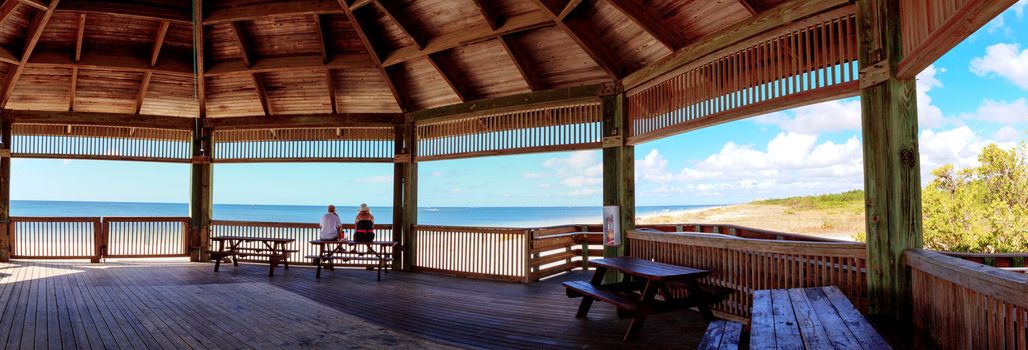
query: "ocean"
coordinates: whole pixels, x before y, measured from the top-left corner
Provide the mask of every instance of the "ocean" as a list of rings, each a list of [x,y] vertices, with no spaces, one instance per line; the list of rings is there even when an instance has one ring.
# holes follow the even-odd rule
[[[477,226],[482,227],[538,227],[568,224],[600,224],[602,215],[600,206],[577,206],[573,207],[422,207],[418,209],[418,223],[425,225]],[[67,216],[71,217],[124,216],[162,216],[181,217],[188,216],[188,203],[145,203],[11,200],[11,216]],[[277,222],[317,223],[326,208],[320,205],[261,205],[215,204],[213,210],[214,220],[231,220]],[[679,205],[675,206],[640,206],[636,208],[637,215],[642,216],[714,207],[710,205]],[[376,215],[376,222],[382,224],[392,223],[391,207],[372,207],[372,213]],[[347,217],[357,212],[357,206],[349,207],[338,207],[338,212]]]

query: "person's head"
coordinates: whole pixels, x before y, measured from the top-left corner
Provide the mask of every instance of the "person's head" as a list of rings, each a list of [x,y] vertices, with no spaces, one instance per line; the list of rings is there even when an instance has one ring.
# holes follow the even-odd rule
[[[370,209],[367,204],[363,203],[360,206],[359,212],[362,213],[370,213]]]
[[[335,207],[334,205],[328,205],[327,210],[330,213],[335,213],[336,208]]]

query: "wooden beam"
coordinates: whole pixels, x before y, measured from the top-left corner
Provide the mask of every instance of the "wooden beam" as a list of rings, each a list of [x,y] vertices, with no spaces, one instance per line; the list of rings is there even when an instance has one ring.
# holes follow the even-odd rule
[[[379,5],[382,10],[386,13],[388,17],[398,24],[402,31],[410,37],[419,49],[423,49],[427,43],[427,38],[421,29],[407,14],[403,12],[403,8],[396,2],[388,0],[384,1],[376,0],[374,2]]]
[[[159,26],[152,48],[150,60],[150,67],[156,67],[157,65],[158,59],[164,43],[170,25],[170,21],[162,21]]]
[[[11,231],[9,225],[11,225],[10,218],[10,187],[11,157],[0,157],[0,262],[4,263],[9,262],[12,254],[13,235],[9,234]],[[11,149],[13,124],[10,118],[0,115],[0,147],[1,151],[9,156]]]
[[[165,59],[160,67],[151,67],[149,58],[95,54],[84,54],[77,63],[65,53],[49,52],[40,52],[33,55],[25,65],[32,67],[55,67],[95,69],[116,71],[149,72],[180,76],[193,76],[193,69],[191,64],[177,60]]]
[[[252,83],[254,84],[257,96],[260,102],[262,108],[263,114],[267,116],[272,114],[271,108],[264,85],[259,73],[254,73],[250,75]]]
[[[867,249],[867,274],[870,317],[881,317],[909,326],[912,319],[912,304],[911,276],[906,264],[904,250],[921,248],[923,244],[917,110],[914,81],[899,79],[891,71],[889,77],[879,84],[861,88],[861,102]],[[899,63],[902,49],[899,8],[899,0],[864,0],[857,2],[858,59],[861,70],[885,60],[892,66]]]
[[[753,18],[744,21],[720,31],[700,38],[669,55],[625,76],[622,81],[626,89],[634,89],[639,86],[656,80],[697,59],[723,48],[752,37],[759,34],[810,16],[844,6],[852,6],[849,0],[791,0],[764,12]]]
[[[333,69],[371,68],[376,66],[365,54],[343,54],[332,57],[327,64],[322,62],[322,57],[316,55],[294,56],[260,58],[253,62],[248,69],[241,60],[218,62],[205,71],[207,77],[237,74],[243,74],[296,71],[296,70]]]
[[[47,4],[41,0],[17,0],[23,4],[33,7],[39,10],[43,10],[43,11],[47,10]]]
[[[623,92],[619,94],[602,98],[602,125],[604,139],[614,139],[619,141],[614,143],[604,141],[604,147],[602,152],[603,162],[603,206],[617,206],[619,210],[620,232],[614,233],[620,235],[621,244],[617,246],[610,246],[604,245],[604,257],[624,256],[628,254],[629,249],[628,245],[627,232],[635,228],[635,194],[634,147],[624,143],[627,137],[630,123],[627,110],[627,99]],[[614,274],[607,274],[606,279],[610,281],[614,281],[619,277]]]
[[[407,112],[410,108],[410,104],[405,95],[402,94],[395,79],[390,73],[387,67],[383,66],[381,57],[369,38],[358,18],[346,3],[347,0],[338,0],[339,6],[343,9],[355,31],[372,58],[376,67],[378,68],[402,112]]]
[[[189,234],[190,260],[194,262],[210,262],[209,245],[210,229],[213,211],[213,167],[209,160],[211,156],[213,129],[201,123],[196,123],[193,133],[192,151],[193,159],[200,160],[191,164],[190,201],[190,230]]]
[[[404,122],[404,116],[400,113],[334,113],[328,114],[285,115],[250,117],[236,117],[214,118],[208,120],[216,130],[230,129],[280,128],[325,127],[380,127],[393,126]]]
[[[326,70],[326,81],[331,108],[331,113],[337,113],[337,99],[334,81],[333,72],[330,68],[329,70]]]
[[[325,26],[324,22],[319,14],[315,14],[313,17],[314,23],[314,27],[317,33],[319,46],[319,50],[321,54],[323,62],[327,64],[331,54],[329,51],[330,45],[328,44],[332,41],[327,36],[330,32]]]
[[[203,16],[203,0],[193,0],[193,22],[192,26],[194,30],[194,65],[196,86],[196,90],[198,105],[198,113],[200,118],[206,118],[206,79],[205,54],[204,33]]]
[[[746,9],[752,16],[756,16],[767,9],[763,5],[759,4],[754,0],[738,0],[741,5],[746,8]]]
[[[5,110],[4,114],[9,116],[18,123],[58,124],[69,125],[86,125],[109,126],[138,127],[183,130],[191,130],[195,124],[196,118],[175,117],[151,115],[140,115],[129,113],[112,113],[44,111],[12,110]]]
[[[86,18],[87,14],[79,14],[79,21],[77,31],[75,47],[74,58],[74,62],[79,62],[81,58],[82,51],[84,39],[85,28]]]
[[[0,62],[9,63],[7,64],[17,65],[21,63],[20,58],[5,48],[0,47]]]
[[[140,114],[140,112],[150,84],[152,76],[152,72],[145,72],[141,81],[139,89],[137,94],[134,111],[134,114]]]
[[[469,92],[456,75],[456,74],[453,70],[448,68],[442,58],[439,57],[439,53],[434,55],[429,55],[428,60],[432,66],[457,96],[461,102],[465,102],[474,98],[469,98]]]
[[[192,25],[192,16],[188,7],[161,6],[153,2],[89,0],[62,0],[60,8],[56,11],[83,14],[100,14],[154,21],[167,21],[187,25]]]
[[[567,16],[576,9],[581,2],[580,0],[573,0],[568,3],[559,14],[553,13],[543,0],[532,0],[544,13],[549,15],[554,22],[564,32],[580,47],[613,79],[620,79],[623,74],[623,68],[617,57],[613,52],[610,47],[600,42],[595,35],[595,31],[585,27],[585,24],[577,23],[573,21],[570,23],[565,22]]]
[[[419,122],[423,122],[464,115],[471,113],[497,113],[512,109],[519,109],[532,106],[566,103],[573,101],[596,100],[600,96],[618,90],[617,83],[603,83],[567,88],[545,90],[515,95],[473,101],[411,112],[412,117]]]
[[[494,39],[504,35],[553,25],[552,17],[540,12],[531,12],[531,13],[510,17],[498,28],[494,30],[487,25],[478,25],[429,39],[424,48],[419,48],[414,45],[399,48],[384,56],[382,62],[384,66],[391,66],[426,56],[430,54],[437,53],[469,44]]]
[[[545,85],[543,81],[532,67],[528,56],[519,49],[513,39],[508,36],[502,36],[498,39],[504,49],[514,63],[516,67],[531,91],[537,91],[543,89]]]
[[[0,108],[5,108],[10,99],[17,82],[42,35],[47,23],[52,16],[60,0],[51,0],[50,4],[47,10],[40,13],[36,13],[29,25],[26,35],[24,48],[21,57],[20,64],[10,68],[7,80],[0,98]]]
[[[916,75],[969,36],[1014,4],[1016,0],[973,0],[964,2],[959,10],[955,11],[953,16],[947,20],[927,37],[919,47],[911,52],[902,52],[903,58],[897,65],[897,77],[901,79],[915,79]]]
[[[275,16],[333,14],[344,14],[337,1],[329,0],[280,0],[269,2],[262,2],[216,9],[209,11],[203,21],[203,25],[209,25],[243,21],[248,21]]]
[[[77,93],[77,82],[79,70],[78,67],[72,67],[71,83],[69,97],[68,111],[75,111],[75,101]]]
[[[501,27],[505,20],[504,16],[493,0],[474,0],[474,3],[478,8],[490,28],[495,31]]]
[[[0,26],[13,14],[15,9],[17,8],[20,3],[17,1],[5,1],[0,7]]]
[[[245,36],[245,31],[242,22],[232,22],[230,27],[234,40],[238,47],[242,61],[244,66],[248,68],[252,66],[252,54],[248,44],[247,38]]]
[[[637,1],[633,0],[606,0],[612,5],[664,45],[673,51],[686,45],[687,41],[685,37],[675,30],[649,8]]]

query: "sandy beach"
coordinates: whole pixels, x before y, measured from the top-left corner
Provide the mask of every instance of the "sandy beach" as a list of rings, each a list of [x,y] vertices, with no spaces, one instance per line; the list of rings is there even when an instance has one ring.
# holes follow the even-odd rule
[[[862,208],[805,209],[782,205],[754,204],[750,203],[717,207],[640,216],[637,220],[638,224],[666,224],[691,223],[731,224],[782,232],[804,234],[842,240],[853,240],[855,235],[864,229],[864,217]]]

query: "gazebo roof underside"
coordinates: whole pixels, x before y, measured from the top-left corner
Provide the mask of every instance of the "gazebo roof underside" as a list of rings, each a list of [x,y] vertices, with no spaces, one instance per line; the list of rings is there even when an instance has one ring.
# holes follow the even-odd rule
[[[550,89],[614,82],[668,60],[697,43],[751,19],[780,4],[783,0],[722,0],[716,1],[636,0],[308,0],[304,1],[242,0],[204,1],[163,1],[7,0],[0,9],[0,74],[3,88],[0,107],[10,110],[63,111],[216,118],[220,117],[409,112],[472,101]]]

